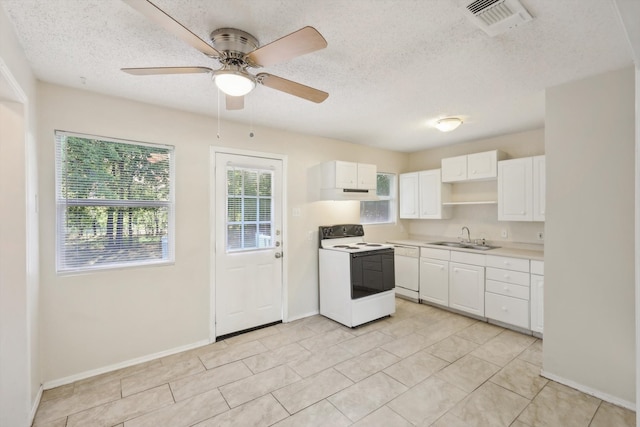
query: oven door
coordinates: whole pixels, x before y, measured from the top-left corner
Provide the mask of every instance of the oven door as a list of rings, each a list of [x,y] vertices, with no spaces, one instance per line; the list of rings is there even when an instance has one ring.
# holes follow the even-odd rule
[[[351,299],[357,299],[393,289],[395,286],[394,251],[392,247],[388,249],[384,249],[351,254]]]

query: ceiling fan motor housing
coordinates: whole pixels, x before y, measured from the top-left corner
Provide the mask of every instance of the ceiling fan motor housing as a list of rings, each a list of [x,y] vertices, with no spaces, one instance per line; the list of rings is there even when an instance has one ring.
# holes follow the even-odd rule
[[[259,42],[254,36],[242,30],[231,28],[221,28],[215,30],[209,35],[214,47],[223,55],[219,59],[222,64],[227,65],[235,65],[247,67],[247,65],[254,66],[258,64],[246,64],[245,55],[259,48]]]

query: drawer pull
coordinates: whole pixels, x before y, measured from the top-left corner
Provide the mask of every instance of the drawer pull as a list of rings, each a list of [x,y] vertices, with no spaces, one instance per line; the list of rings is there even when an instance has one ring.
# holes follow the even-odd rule
[[[507,292],[509,291],[509,288],[506,286],[504,286],[503,290]]]
[[[502,308],[501,306],[502,311],[507,312],[507,310],[508,312],[507,307],[503,306]]]
[[[506,279],[509,279],[510,278],[509,274],[504,274],[504,276],[502,276]]]

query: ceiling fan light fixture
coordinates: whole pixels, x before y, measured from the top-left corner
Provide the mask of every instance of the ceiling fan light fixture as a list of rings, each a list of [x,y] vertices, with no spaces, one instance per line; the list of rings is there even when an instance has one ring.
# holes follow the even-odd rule
[[[449,132],[454,130],[460,126],[464,122],[460,118],[454,117],[448,117],[438,120],[435,125],[435,126],[439,131],[444,132]]]
[[[244,96],[253,90],[256,85],[255,78],[248,73],[241,71],[228,69],[230,70],[221,70],[215,73],[214,78],[215,83],[218,88],[227,95],[232,96]]]

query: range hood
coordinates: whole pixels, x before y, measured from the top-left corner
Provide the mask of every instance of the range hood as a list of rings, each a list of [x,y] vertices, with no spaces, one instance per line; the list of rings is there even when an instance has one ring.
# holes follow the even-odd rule
[[[332,200],[336,201],[343,200],[372,201],[376,201],[380,199],[376,194],[376,190],[353,189],[331,188],[326,189],[321,189],[321,200]]]

